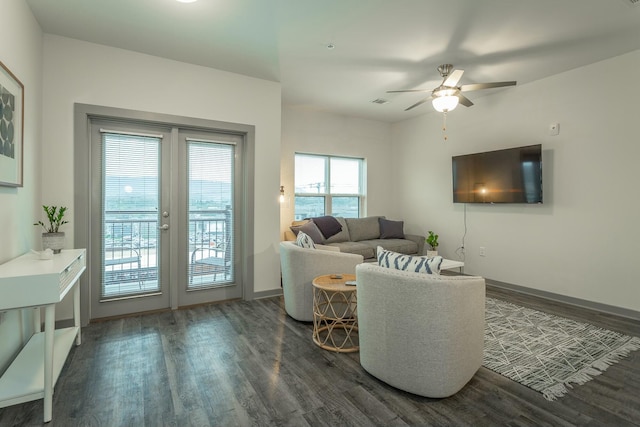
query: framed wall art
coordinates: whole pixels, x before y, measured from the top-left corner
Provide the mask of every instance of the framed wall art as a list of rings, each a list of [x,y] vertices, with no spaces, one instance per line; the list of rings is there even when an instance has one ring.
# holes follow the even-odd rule
[[[23,142],[24,120],[24,86],[14,74],[0,61],[0,186],[23,187]]]

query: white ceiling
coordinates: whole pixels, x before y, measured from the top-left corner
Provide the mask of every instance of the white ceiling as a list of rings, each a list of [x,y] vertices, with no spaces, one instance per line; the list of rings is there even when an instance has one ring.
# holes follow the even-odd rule
[[[436,67],[445,62],[465,71],[461,84],[514,80],[522,84],[628,52],[640,49],[640,2],[633,5],[634,0],[255,0],[201,0],[187,5],[173,0],[26,0],[44,32],[111,46],[269,80],[281,82],[283,103],[360,117],[393,122],[423,114],[432,110],[429,102],[408,112],[403,111],[429,93],[387,94],[387,90],[417,88],[432,89],[441,82]],[[471,101],[492,92],[514,89],[500,88],[467,93]],[[603,90],[638,82],[607,82],[607,76],[602,77]],[[377,98],[388,99],[389,103],[382,105],[370,103]],[[336,46],[331,50],[326,47],[331,42]]]

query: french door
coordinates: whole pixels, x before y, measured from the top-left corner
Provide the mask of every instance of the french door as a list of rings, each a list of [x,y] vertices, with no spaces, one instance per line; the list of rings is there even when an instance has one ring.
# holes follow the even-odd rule
[[[240,196],[236,188],[241,188],[242,137],[238,135],[183,129],[168,126],[101,120],[93,120],[91,126],[92,163],[91,240],[92,261],[91,318],[101,318],[242,297],[242,284],[237,273],[239,267],[238,244],[241,229],[237,228]]]

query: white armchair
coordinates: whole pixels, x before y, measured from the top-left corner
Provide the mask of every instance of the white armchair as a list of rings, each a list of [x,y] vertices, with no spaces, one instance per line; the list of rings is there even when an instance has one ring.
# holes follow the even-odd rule
[[[402,271],[380,267],[372,264],[363,264],[356,267],[360,356],[361,366],[371,374],[394,387],[419,395],[434,398],[448,397],[458,392],[473,376],[482,364],[483,356],[485,313],[485,281],[483,277],[467,276],[442,276]]]
[[[312,249],[302,248],[289,241],[280,242],[280,255],[283,290],[286,312],[293,318],[300,321],[313,321],[313,295],[312,282],[315,277],[327,274],[355,274],[355,266],[363,262],[363,257],[359,255],[339,252],[331,250]]]

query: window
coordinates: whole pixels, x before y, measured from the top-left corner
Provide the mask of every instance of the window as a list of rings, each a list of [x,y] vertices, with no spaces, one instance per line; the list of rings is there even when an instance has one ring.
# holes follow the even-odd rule
[[[295,153],[295,220],[326,215],[330,215],[355,218],[360,216],[365,195],[363,189],[364,176],[363,159],[342,157],[304,154]]]

